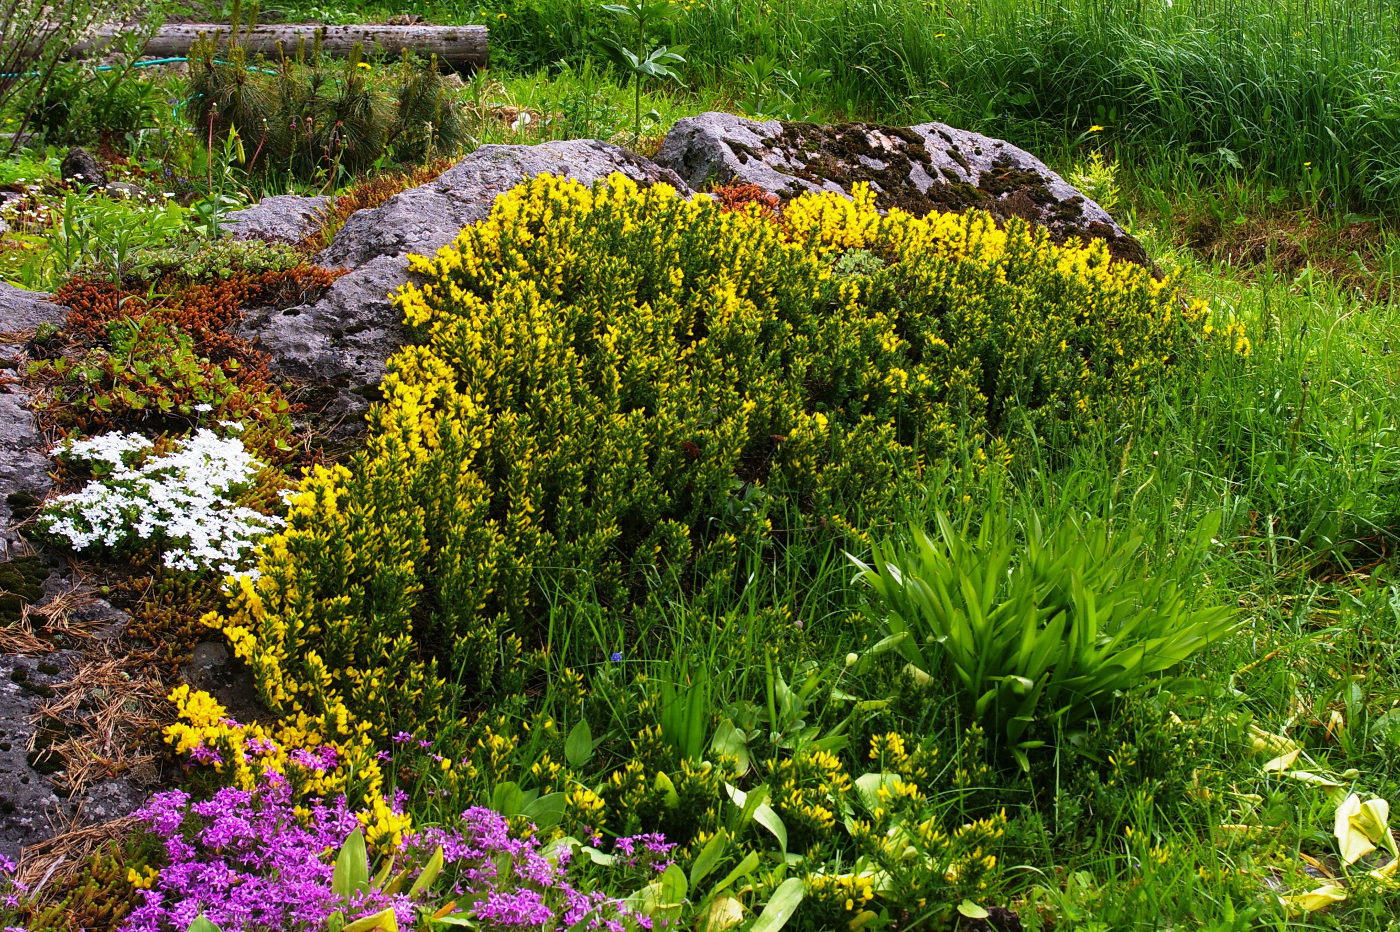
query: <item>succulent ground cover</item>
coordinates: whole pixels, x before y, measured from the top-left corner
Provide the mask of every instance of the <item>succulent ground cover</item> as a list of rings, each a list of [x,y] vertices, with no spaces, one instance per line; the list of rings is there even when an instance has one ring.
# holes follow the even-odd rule
[[[1336,9],[1265,13],[1254,6],[949,10],[804,4],[773,10],[709,3],[588,8],[534,0],[433,14],[489,23],[500,68],[456,86],[409,63],[304,61],[280,76],[203,62],[197,101],[178,75],[61,70],[41,99],[0,95],[40,121],[41,143],[0,163],[0,274],[54,290],[74,311],[63,328],[22,335],[24,384],[54,445],[56,492],[28,526],[133,618],[115,649],[41,601],[45,565],[6,563],[4,651],[77,651],[88,691],[48,695],[33,754],[70,792],[138,760],[169,784],[123,824],[73,833],[21,860],[0,903],[3,925],[39,930],[484,929],[892,930],[1390,928],[1400,897],[1389,801],[1400,796],[1394,552],[1400,520],[1394,240],[1382,92],[1395,77],[1366,50],[1394,11],[1352,6],[1352,43],[1307,39]],[[393,358],[357,446],[331,445],[237,327],[246,308],[305,304],[336,280],[309,260],[348,215],[440,173],[459,146],[603,134],[645,150],[668,122],[716,102],[760,116],[950,120],[1030,142],[1146,246],[1152,269],[978,213],[880,214],[866,189],[780,201],[742,186],[691,199],[615,177],[595,187],[543,176],[517,188],[437,255],[414,259],[418,280],[396,298],[414,339]],[[322,233],[285,247],[220,239],[221,217],[259,194],[338,193]],[[182,681],[194,644],[212,637],[247,661],[261,705],[238,708]],[[58,145],[92,143],[139,196],[60,185]],[[295,97],[322,115],[363,103],[364,133],[336,118],[262,137],[260,119]],[[417,80],[418,107],[452,106],[452,124],[407,131],[393,96]],[[13,679],[22,691],[51,690],[47,673]],[[1301,74],[1325,74],[1312,96],[1292,94]],[[332,19],[401,11],[350,5]]]

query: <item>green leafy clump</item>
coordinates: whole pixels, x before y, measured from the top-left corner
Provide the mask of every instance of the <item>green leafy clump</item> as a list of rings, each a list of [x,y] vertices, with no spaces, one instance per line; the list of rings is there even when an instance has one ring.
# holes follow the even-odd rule
[[[902,638],[898,649],[920,674],[947,673],[971,717],[984,723],[1026,767],[1026,750],[1041,745],[1049,727],[1075,728],[1094,715],[1104,716],[1115,697],[1178,665],[1234,628],[1233,612],[1218,606],[1194,607],[1180,583],[1191,577],[1218,521],[1207,522],[1192,536],[1190,550],[1164,571],[1153,573],[1141,536],[1115,530],[1105,521],[1066,523],[1049,532],[1032,520],[1021,543],[1005,517],[993,514],[971,538],[940,514],[935,535],[916,529],[911,546],[876,545],[870,565],[855,561],[879,600],[874,616],[888,634]]]
[[[49,573],[45,560],[37,557],[20,557],[0,564],[0,627],[16,623],[20,618],[24,606],[38,601],[43,595],[42,583]]]
[[[198,352],[191,336],[173,324],[142,317],[114,321],[107,325],[104,342],[52,360],[41,360],[31,364],[33,373],[53,383],[53,393],[40,405],[63,425],[81,425],[85,430],[141,428],[151,430],[188,428],[202,418],[254,422],[286,416],[287,403],[266,391],[245,387],[235,378],[240,364],[235,357],[216,362]]]
[[[194,284],[207,283],[243,276],[252,276],[289,271],[303,265],[306,259],[294,246],[257,239],[242,240],[229,238],[211,239],[190,234],[178,237],[171,243],[136,250],[120,272],[123,283],[169,281]],[[95,277],[88,268],[78,272],[78,277]]]

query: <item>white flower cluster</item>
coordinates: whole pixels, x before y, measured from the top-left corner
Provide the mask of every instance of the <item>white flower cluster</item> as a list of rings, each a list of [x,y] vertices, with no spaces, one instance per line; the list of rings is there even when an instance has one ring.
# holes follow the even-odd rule
[[[256,540],[282,525],[284,520],[235,504],[234,493],[253,479],[261,466],[237,438],[222,438],[208,429],[200,429],[165,455],[140,461],[132,455],[149,449],[152,442],[138,435],[108,434],[68,444],[64,451],[68,457],[111,466],[111,474],[75,493],[59,497],[49,504],[41,520],[48,531],[65,538],[76,551],[97,545],[113,549],[136,538],[163,544],[165,566],[182,570],[212,569],[230,575],[241,571]]]

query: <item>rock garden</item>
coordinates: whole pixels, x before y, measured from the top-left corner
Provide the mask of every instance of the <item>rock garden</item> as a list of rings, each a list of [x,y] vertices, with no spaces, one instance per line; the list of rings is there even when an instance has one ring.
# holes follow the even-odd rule
[[[1383,94],[1398,73],[1368,50],[1397,23],[1394,11],[1179,3],[1136,13],[1063,5],[626,0],[610,5],[544,0],[320,8],[63,0],[54,8],[0,7],[0,928],[33,932],[355,932],[446,929],[777,931],[1392,928],[1400,905],[1400,858],[1388,803],[1400,795],[1400,591],[1393,573],[1400,516],[1397,182]]]

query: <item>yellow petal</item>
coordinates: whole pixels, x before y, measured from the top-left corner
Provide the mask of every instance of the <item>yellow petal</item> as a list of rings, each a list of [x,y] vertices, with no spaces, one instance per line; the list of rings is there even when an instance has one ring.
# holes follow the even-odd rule
[[[1389,804],[1385,799],[1377,798],[1362,802],[1357,794],[1350,794],[1339,806],[1335,814],[1334,829],[1344,863],[1351,864],[1383,845],[1394,854],[1395,844],[1388,828]]]
[[[1267,773],[1274,772],[1281,772],[1289,770],[1297,760],[1301,753],[1301,749],[1296,748],[1270,760],[1262,766],[1262,770]]]
[[[1312,912],[1346,899],[1345,889],[1340,884],[1328,883],[1305,893],[1280,897],[1283,904],[1292,912]]]
[[[1359,796],[1353,792],[1337,808],[1334,820],[1334,834],[1337,839],[1341,856],[1345,864],[1350,864],[1375,850],[1375,846],[1365,832],[1358,827],[1356,820],[1362,809],[1362,804]]]
[[[1353,821],[1357,828],[1365,834],[1376,845],[1385,847],[1395,853],[1395,843],[1388,827],[1389,806],[1388,801],[1382,798],[1374,798],[1363,803]]]
[[[719,897],[710,903],[700,921],[701,932],[720,932],[738,925],[743,921],[743,908],[741,903],[733,897]]]
[[[1251,744],[1254,750],[1258,752],[1267,751],[1276,755],[1285,753],[1299,747],[1297,743],[1287,737],[1265,731],[1256,725],[1250,725]]]

